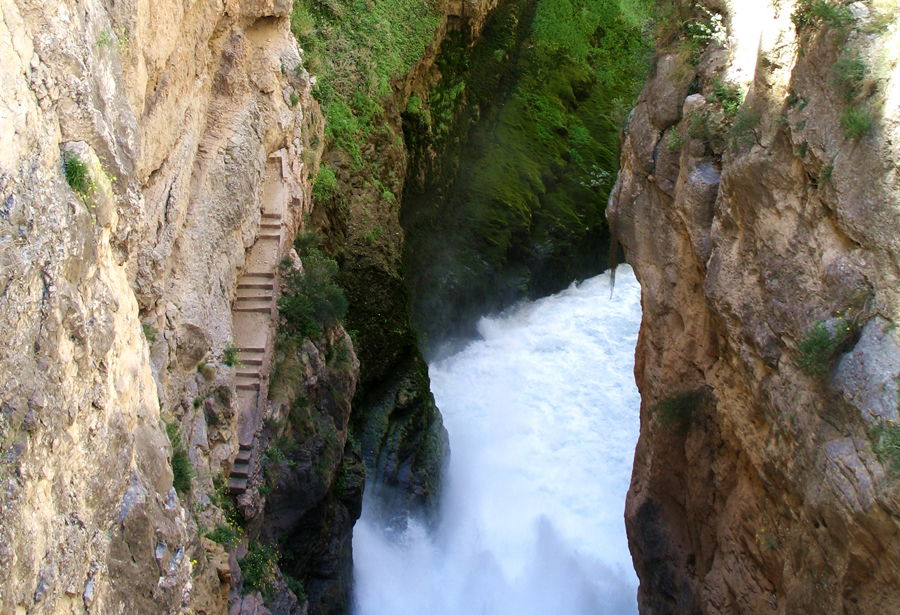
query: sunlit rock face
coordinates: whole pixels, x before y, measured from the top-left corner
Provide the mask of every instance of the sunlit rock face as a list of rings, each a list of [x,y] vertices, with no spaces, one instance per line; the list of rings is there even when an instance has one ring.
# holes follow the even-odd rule
[[[222,547],[201,536],[223,519],[211,500],[213,475],[221,475],[237,449],[233,371],[222,359],[233,338],[231,307],[237,276],[259,231],[263,178],[278,151],[287,195],[286,236],[296,229],[309,203],[300,149],[317,130],[309,83],[288,25],[289,3],[217,2],[58,3],[5,1],[0,16],[0,313],[3,342],[0,352],[0,478],[0,611],[44,613],[95,612],[224,612],[229,584],[236,580]],[[170,444],[161,421],[175,422],[194,471],[190,493],[174,491]]]
[[[661,39],[653,73],[627,125],[620,175],[608,213],[641,284],[644,313],[635,371],[643,400],[641,431],[626,512],[631,549],[641,582],[639,596],[642,613],[751,612],[879,613],[900,610],[900,504],[896,456],[888,453],[887,438],[897,434],[900,294],[900,205],[898,93],[899,89],[897,3],[735,2],[708,2],[709,11],[677,3]]]

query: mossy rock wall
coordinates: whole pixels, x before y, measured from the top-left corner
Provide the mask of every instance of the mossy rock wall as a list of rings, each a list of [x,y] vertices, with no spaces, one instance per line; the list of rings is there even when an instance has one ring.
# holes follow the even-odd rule
[[[502,5],[489,21],[481,37],[472,41],[463,29],[445,38],[428,86],[411,97],[404,112],[404,135],[412,157],[403,205],[403,223],[407,233],[406,271],[413,297],[413,317],[427,347],[451,335],[464,334],[481,313],[504,306],[524,296],[538,297],[560,289],[572,281],[603,270],[609,240],[604,213],[617,170],[620,128],[645,75],[650,51],[644,29],[646,10],[639,2],[590,3],[573,0],[512,0]]]

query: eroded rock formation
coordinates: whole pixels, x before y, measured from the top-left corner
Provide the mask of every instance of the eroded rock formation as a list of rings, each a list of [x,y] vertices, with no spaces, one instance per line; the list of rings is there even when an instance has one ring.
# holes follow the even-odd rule
[[[882,431],[897,428],[900,340],[896,327],[900,306],[900,175],[900,117],[898,113],[900,32],[893,3],[732,2],[675,3],[651,76],[626,127],[621,171],[608,214],[641,282],[644,316],[634,370],[643,396],[642,425],[625,517],[640,584],[641,613],[885,613],[900,610],[900,494],[896,463],[884,454]]]

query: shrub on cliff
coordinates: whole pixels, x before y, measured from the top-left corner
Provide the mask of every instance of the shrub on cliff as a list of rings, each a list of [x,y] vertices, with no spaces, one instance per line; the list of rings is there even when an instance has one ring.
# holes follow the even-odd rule
[[[706,393],[703,388],[676,393],[661,400],[650,408],[651,414],[657,416],[661,424],[668,428],[684,432],[689,427],[695,413],[701,406],[704,401]]]
[[[321,335],[323,328],[338,323],[346,314],[348,303],[344,290],[335,282],[339,270],[336,262],[322,254],[314,245],[308,245],[306,235],[299,237],[295,245],[302,258],[302,270],[295,269],[289,260],[281,263],[281,273],[284,284],[284,291],[277,304],[282,317],[282,333],[288,336],[308,337]]]
[[[843,319],[837,319],[831,327],[823,321],[816,322],[806,333],[797,347],[798,354],[797,365],[802,371],[813,378],[822,379],[827,375],[837,355],[851,334],[851,325]]]

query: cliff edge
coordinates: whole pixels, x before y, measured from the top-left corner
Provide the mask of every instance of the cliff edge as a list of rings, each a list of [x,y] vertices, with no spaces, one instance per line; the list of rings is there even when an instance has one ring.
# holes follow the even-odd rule
[[[900,610],[900,462],[897,458],[900,290],[900,105],[900,39],[896,2],[756,2],[670,3],[658,27],[659,45],[652,73],[625,130],[621,170],[607,214],[641,283],[644,315],[634,371],[643,397],[640,439],[625,513],[630,545],[640,580],[641,613],[886,613]]]

